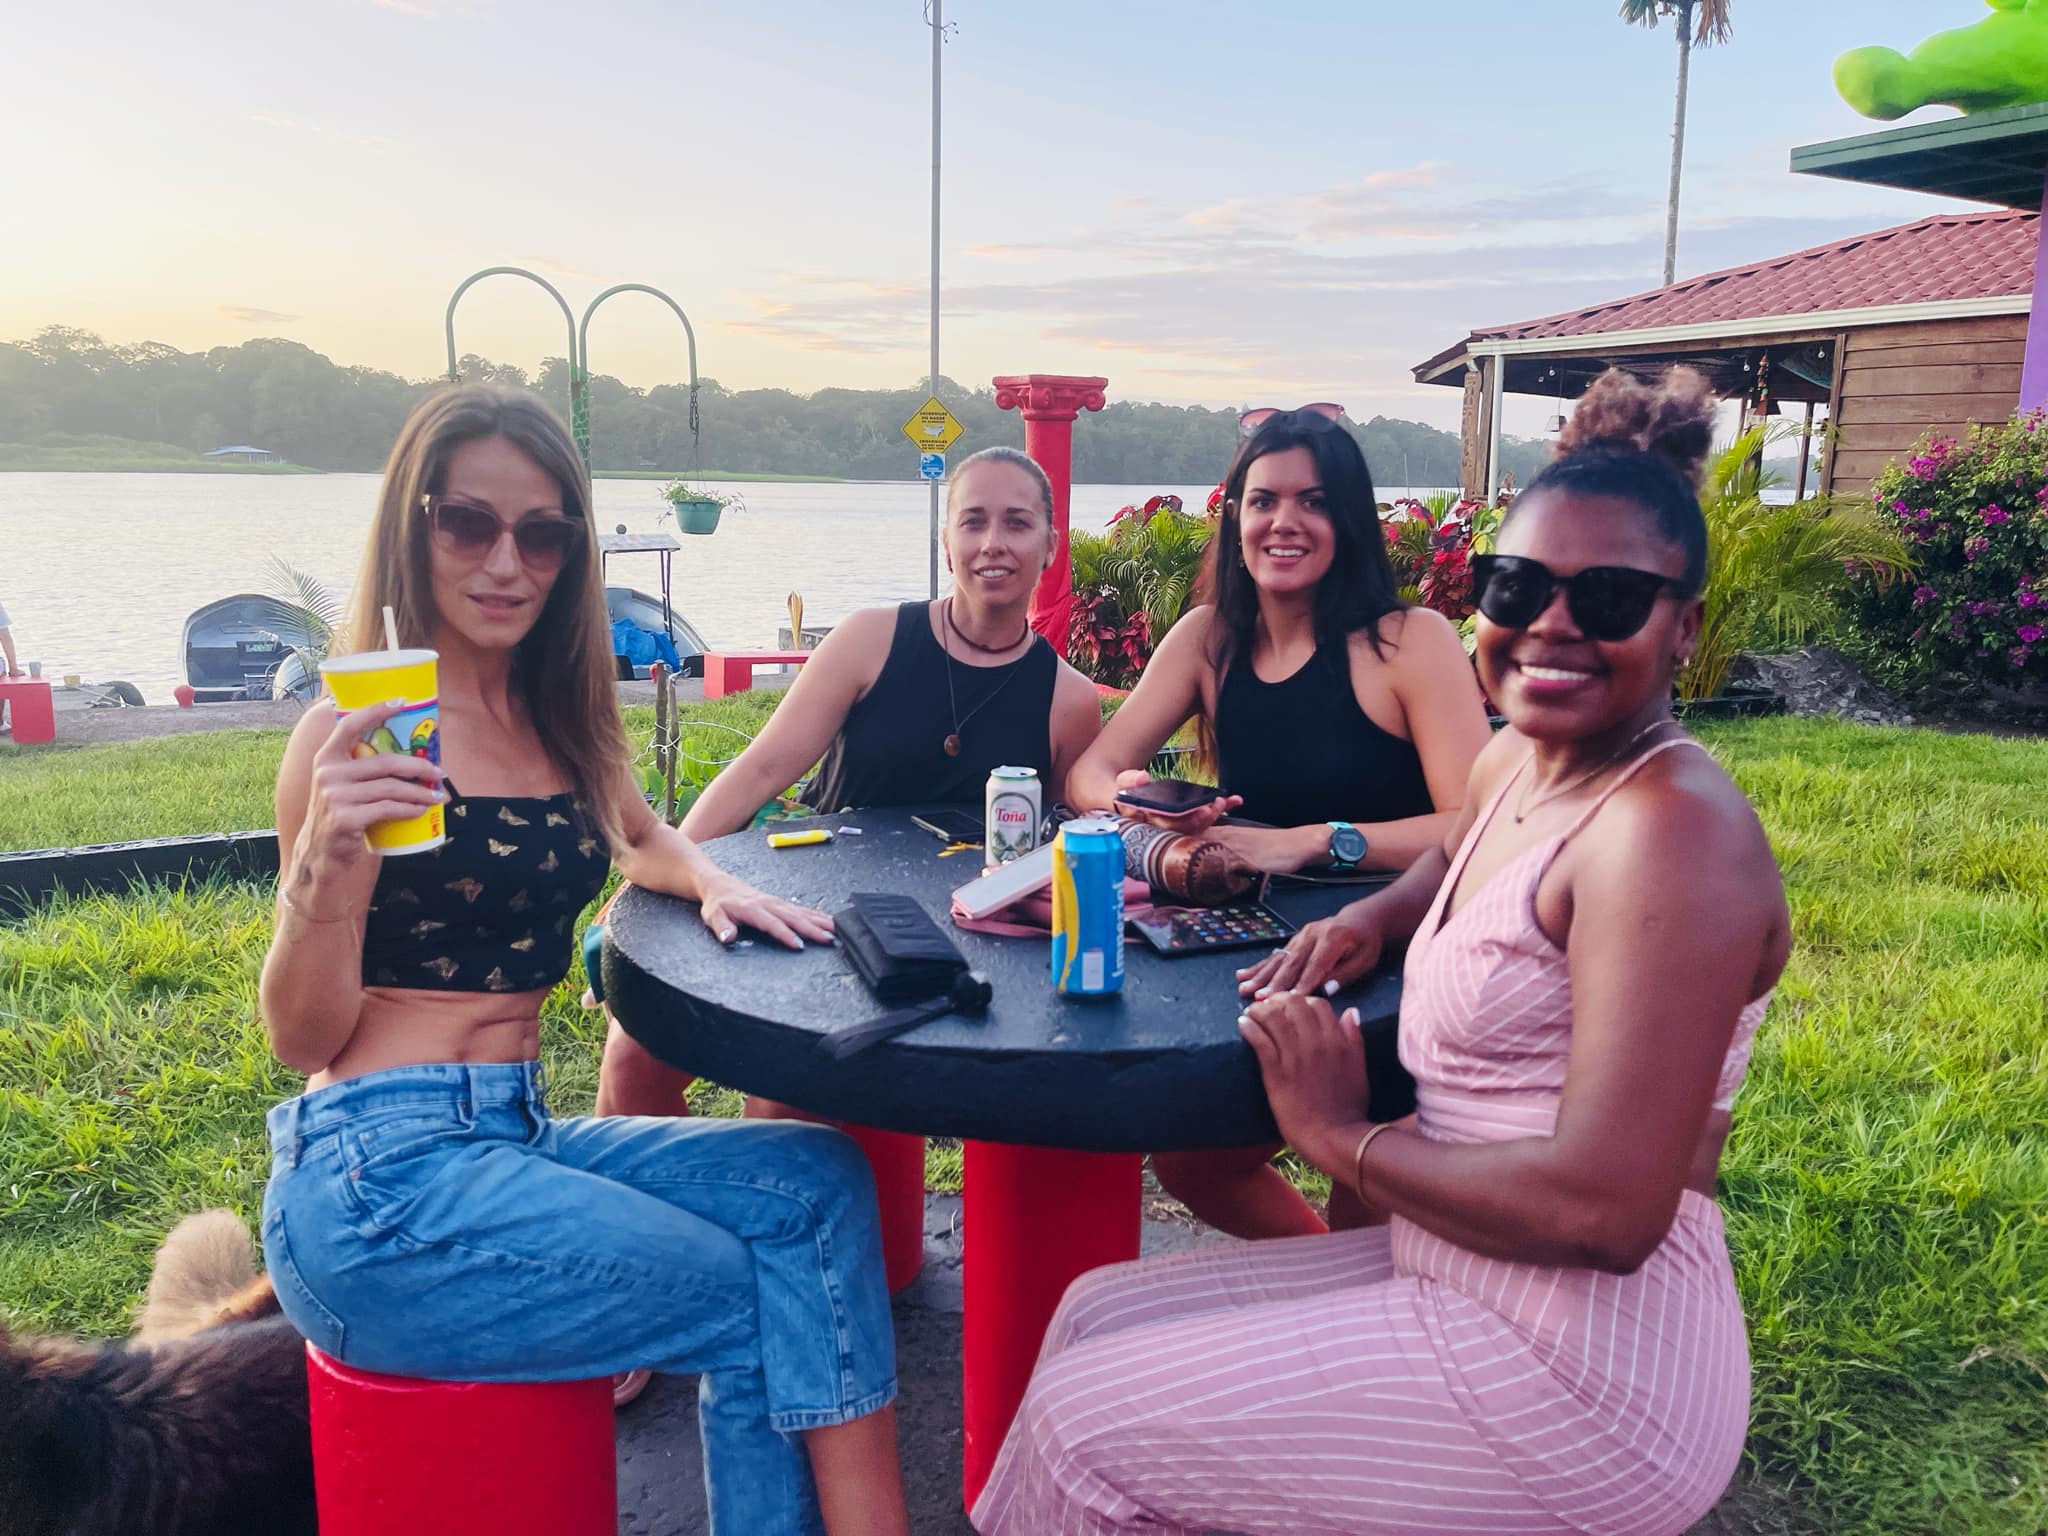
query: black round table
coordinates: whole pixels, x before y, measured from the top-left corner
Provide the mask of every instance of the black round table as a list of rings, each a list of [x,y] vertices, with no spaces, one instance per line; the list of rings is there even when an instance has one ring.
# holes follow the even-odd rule
[[[909,810],[883,810],[778,825],[778,829],[859,827],[825,845],[775,850],[756,829],[707,844],[719,866],[773,894],[833,913],[857,890],[913,895],[995,989],[984,1016],[947,1015],[840,1060],[817,1047],[835,1026],[885,1014],[836,946],[794,953],[752,935],[728,951],[716,943],[687,903],[629,888],[612,909],[603,963],[604,994],[624,1029],[662,1061],[709,1079],[831,1117],[888,1130],[1100,1152],[1139,1152],[1255,1145],[1279,1140],[1252,1052],[1239,1035],[1235,971],[1265,952],[1241,949],[1167,961],[1136,938],[1128,943],[1122,994],[1108,999],[1065,999],[1050,986],[1048,942],[964,932],[948,922],[952,891],[980,874],[978,849],[943,858],[940,841],[912,823]],[[1399,972],[1389,967],[1344,1001],[1359,1008],[1369,1039],[1390,1044],[1400,996]],[[1267,903],[1298,925],[1333,912],[1362,893],[1353,886],[1283,887],[1277,881]]]
[[[866,1129],[964,1138],[963,1486],[970,1507],[992,1468],[1059,1298],[1080,1273],[1139,1253],[1142,1151],[1250,1146],[1278,1141],[1254,1055],[1238,1034],[1236,970],[1262,951],[1238,950],[1167,961],[1137,939],[1127,943],[1124,990],[1112,999],[1065,999],[1049,983],[1049,940],[975,934],[950,925],[951,892],[980,874],[979,848],[944,857],[942,845],[899,808],[812,819],[836,832],[830,844],[776,850],[754,829],[706,845],[718,865],[768,892],[833,913],[857,890],[913,895],[995,987],[985,1016],[946,1015],[839,1060],[819,1047],[832,1029],[885,1014],[836,946],[793,952],[754,936],[722,949],[686,902],[629,887],[611,909],[601,965],[606,1004],[627,1033],[668,1065],[848,1124],[877,1167],[885,1227],[915,1258],[922,1240],[922,1142],[903,1155]],[[1398,972],[1387,967],[1346,1001],[1360,1007],[1370,1054],[1391,1053],[1400,991]],[[1297,925],[1335,911],[1360,889],[1276,885],[1267,902]],[[892,1220],[892,1185],[910,1202],[908,1221]]]

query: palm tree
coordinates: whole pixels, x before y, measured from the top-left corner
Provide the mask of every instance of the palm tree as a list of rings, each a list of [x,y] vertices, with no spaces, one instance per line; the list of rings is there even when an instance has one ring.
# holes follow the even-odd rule
[[[1622,0],[1620,15],[1624,21],[1654,28],[1662,15],[1675,15],[1679,60],[1667,216],[1663,282],[1667,286],[1674,281],[1680,187],[1688,93],[1690,53],[1693,47],[1727,42],[1732,35],[1731,0]]]

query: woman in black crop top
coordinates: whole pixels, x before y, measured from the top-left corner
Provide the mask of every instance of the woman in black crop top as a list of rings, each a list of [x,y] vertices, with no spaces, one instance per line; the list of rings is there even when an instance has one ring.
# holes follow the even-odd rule
[[[634,786],[615,698],[587,474],[566,431],[539,400],[521,393],[474,385],[440,393],[413,413],[388,464],[348,633],[375,638],[393,613],[401,639],[438,651],[441,761],[361,750],[395,706],[347,714],[317,703],[295,729],[278,778],[279,908],[259,1001],[277,1055],[307,1076],[306,1092],[271,1113],[274,1166],[263,1213],[266,1256],[284,1312],[323,1351],[362,1369],[445,1380],[580,1380],[645,1367],[704,1375],[701,1421],[714,1523],[722,1530],[904,1533],[908,1528],[895,1447],[893,1346],[871,1178],[857,1149],[838,1133],[807,1125],[552,1119],[537,1062],[542,1004],[569,968],[573,924],[614,867],[635,883],[693,901],[723,942],[747,925],[793,946],[830,936],[829,920],[723,875],[686,836],[656,819]],[[448,840],[428,853],[377,856],[364,841],[368,826],[445,802]]]
[[[989,772],[1004,764],[1036,768],[1048,808],[1061,796],[1067,774],[1101,729],[1099,696],[1093,686],[1030,628],[1033,589],[1053,558],[1056,536],[1049,480],[1033,459],[1000,446],[973,454],[952,473],[942,542],[954,589],[942,600],[858,611],[836,627],[810,658],[755,742],[702,793],[681,826],[699,842],[742,829],[765,803],[819,764],[803,798],[819,810],[949,803],[980,809]],[[681,1114],[688,1075],[664,1066],[613,1022],[609,1027],[597,1111],[621,1114]],[[747,1113],[780,1116],[795,1112],[753,1097]]]
[[[1192,715],[1200,724],[1226,797],[1187,817],[1118,810],[1229,842],[1259,867],[1278,874],[1332,866],[1398,871],[1442,842],[1462,803],[1471,763],[1490,737],[1481,695],[1455,628],[1437,613],[1401,604],[1382,535],[1369,470],[1354,437],[1341,423],[1305,410],[1270,413],[1245,437],[1226,477],[1222,519],[1209,550],[1203,589],[1215,599],[1188,612],[1162,640],[1133,692],[1074,771],[1068,787],[1075,806],[1111,810],[1118,790],[1146,781],[1142,766]],[[1245,1238],[1324,1231],[1324,1222],[1269,1164],[1271,1149],[1154,1156],[1160,1182],[1205,1220]],[[1337,1196],[1332,1219],[1358,1220]]]

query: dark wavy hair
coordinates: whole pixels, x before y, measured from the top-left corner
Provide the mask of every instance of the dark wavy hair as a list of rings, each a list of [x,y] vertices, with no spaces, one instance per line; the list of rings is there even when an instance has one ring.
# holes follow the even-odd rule
[[[1561,434],[1556,456],[1519,496],[1516,507],[1545,490],[1566,496],[1618,498],[1637,507],[1666,542],[1685,555],[1684,585],[1688,596],[1696,596],[1705,586],[1709,556],[1708,533],[1697,490],[1712,440],[1717,404],[1711,385],[1697,370],[1675,365],[1653,384],[1614,367],[1607,370],[1584,393]]]
[[[1239,449],[1226,476],[1221,521],[1205,559],[1201,590],[1215,606],[1218,620],[1210,628],[1209,658],[1219,680],[1238,657],[1248,657],[1254,644],[1259,609],[1257,588],[1242,557],[1240,511],[1250,465],[1268,454],[1306,447],[1314,459],[1334,540],[1333,562],[1314,591],[1313,626],[1319,660],[1349,681],[1348,637],[1365,630],[1376,655],[1381,654],[1380,621],[1403,608],[1379,519],[1377,498],[1363,451],[1346,427],[1311,414],[1288,412],[1269,418]]]

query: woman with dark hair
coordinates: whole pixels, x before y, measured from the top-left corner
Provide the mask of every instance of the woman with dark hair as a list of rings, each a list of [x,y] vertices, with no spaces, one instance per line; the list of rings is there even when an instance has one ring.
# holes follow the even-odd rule
[[[720,873],[686,836],[659,823],[633,784],[615,695],[588,479],[567,432],[535,397],[473,385],[438,394],[416,409],[392,451],[347,634],[360,646],[394,612],[400,638],[439,652],[440,760],[363,749],[401,704],[340,713],[327,701],[309,708],[287,746],[275,796],[282,865],[275,937],[261,976],[260,1008],[277,1056],[308,1076],[305,1091],[269,1115],[274,1164],[262,1224],[266,1258],[283,1311],[309,1340],[336,1359],[373,1371],[470,1382],[587,1379],[642,1366],[702,1374],[700,1411],[713,1529],[725,1533],[904,1533],[908,1527],[895,1444],[893,1343],[871,1174],[853,1143],[821,1126],[550,1117],[537,1058],[542,1005],[569,967],[572,926],[615,864],[633,883],[699,903],[704,923],[728,943],[743,925],[778,936],[829,933],[826,920]],[[370,850],[366,829],[444,803],[446,842],[399,858]]]
[[[1225,481],[1222,517],[1208,555],[1203,585],[1214,601],[1191,609],[1162,640],[1131,695],[1075,769],[1067,788],[1076,806],[1135,815],[1226,842],[1259,867],[1278,874],[1320,868],[1398,871],[1441,842],[1461,805],[1471,764],[1489,737],[1484,706],[1457,632],[1441,615],[1399,601],[1365,457],[1332,406],[1250,413],[1243,420],[1244,439]],[[1326,1224],[1270,1163],[1277,1146],[1215,1152],[1155,1154],[1159,1182],[1206,1222],[1245,1238],[1321,1233]],[[1143,766],[1191,716],[1197,718],[1226,797],[1195,813],[1170,817],[1115,806],[1116,791],[1147,782]],[[1354,1224],[1365,1216],[1339,1191],[1332,1209],[1333,1224]]]
[[[1478,570],[1478,668],[1510,724],[1482,753],[1454,833],[1389,888],[1302,934],[1250,978],[1263,994],[1241,1021],[1282,1128],[1303,1156],[1392,1215],[1389,1227],[1218,1249],[1093,1271],[1070,1287],[974,1521],[984,1535],[1179,1531],[1401,1533],[1500,1530],[1679,1536],[1714,1505],[1737,1466],[1747,1425],[1749,1370],[1741,1308],[1715,1197],[1717,1167],[1757,1028],[1790,953],[1790,918],[1768,840],[1743,794],[1671,717],[1672,683],[1700,636],[1707,539],[1695,487],[1715,415],[1705,380],[1684,371],[1655,387],[1611,371],[1586,394],[1560,442],[1561,457],[1522,494]],[[1355,1015],[1336,1016],[1318,988],[1369,970],[1384,943],[1409,937],[1400,1046],[1420,1090],[1416,1116],[1369,1124]]]

